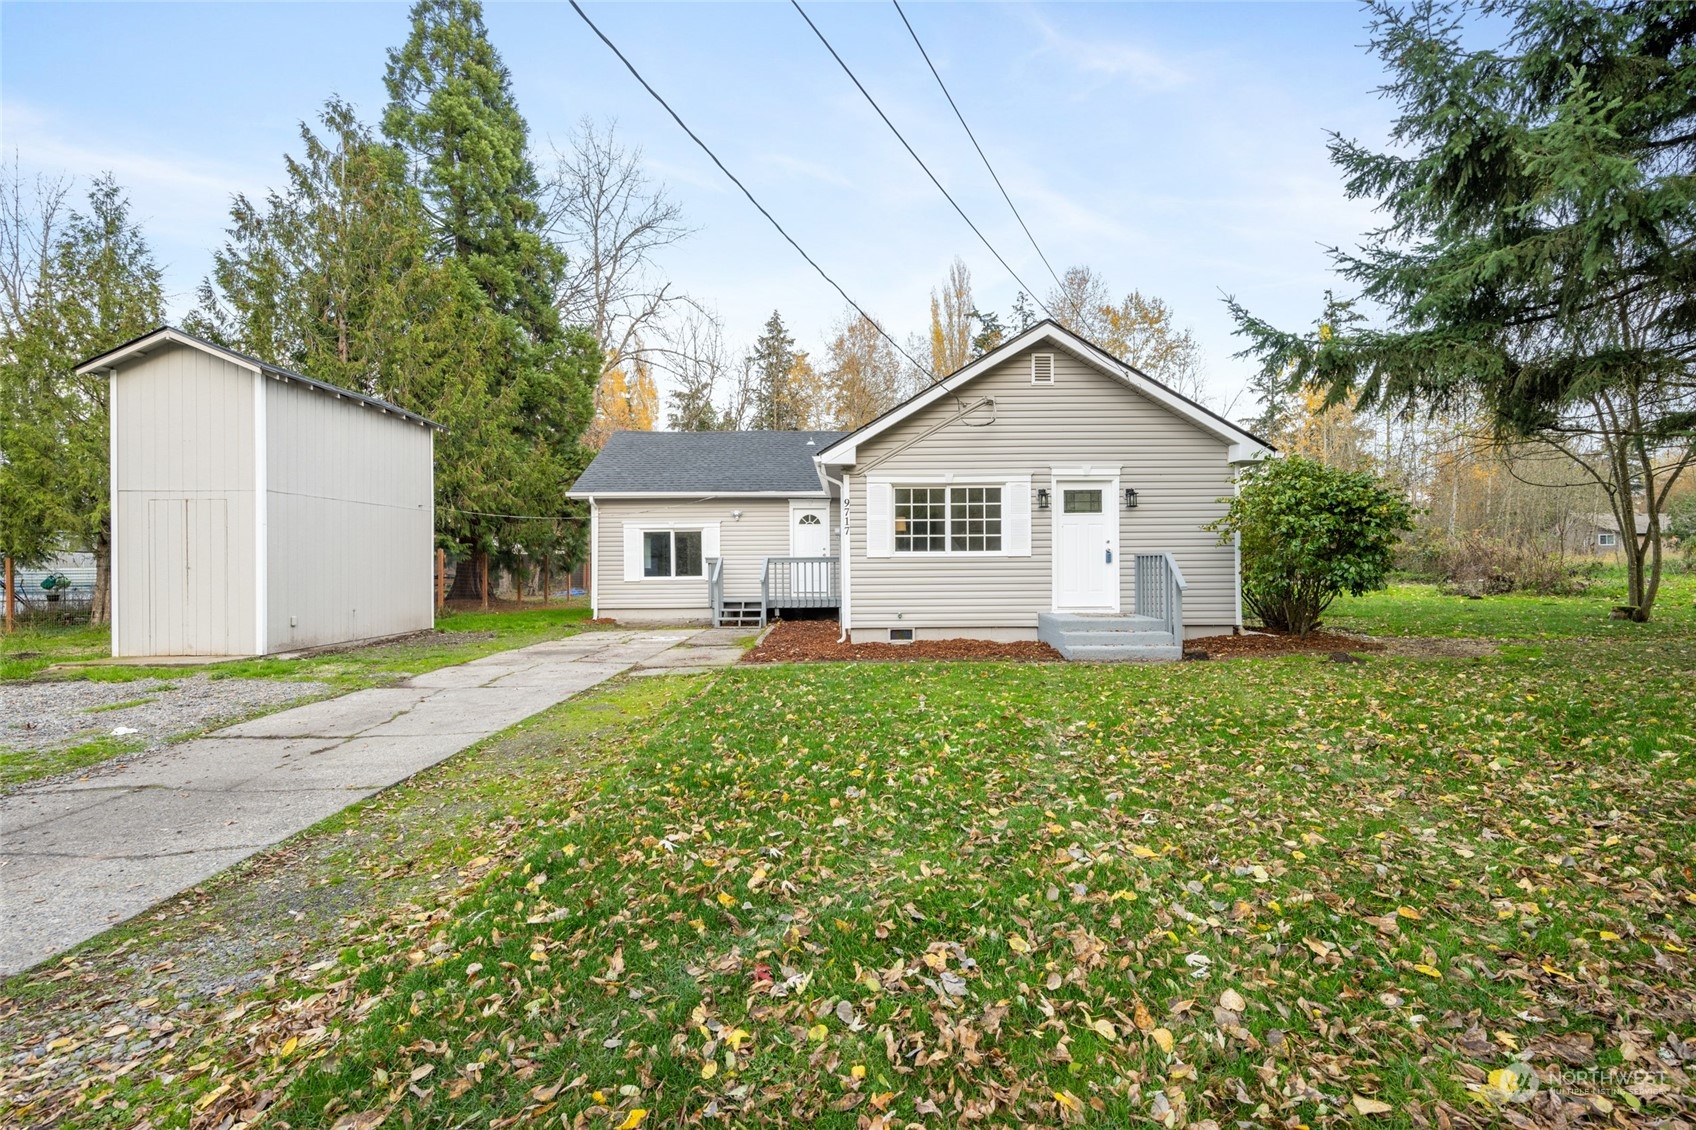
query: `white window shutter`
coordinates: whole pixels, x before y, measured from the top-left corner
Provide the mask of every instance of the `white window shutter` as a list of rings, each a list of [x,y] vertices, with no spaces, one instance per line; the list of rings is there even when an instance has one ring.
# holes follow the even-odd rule
[[[702,526],[702,555],[704,559],[711,559],[720,557],[720,523],[709,523]]]
[[[1026,478],[1007,481],[1004,488],[1002,509],[1004,524],[1003,544],[1005,553],[1010,556],[1031,556],[1031,480]]]
[[[893,485],[889,483],[871,482],[867,484],[866,501],[866,557],[887,557],[893,554]]]
[[[642,580],[644,571],[643,552],[643,530],[635,523],[626,523],[623,528],[624,581]]]

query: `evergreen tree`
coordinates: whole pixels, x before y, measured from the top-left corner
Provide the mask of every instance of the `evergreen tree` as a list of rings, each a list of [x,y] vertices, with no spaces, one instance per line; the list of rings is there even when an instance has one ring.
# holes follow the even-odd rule
[[[108,384],[105,374],[78,376],[74,370],[80,362],[158,327],[164,320],[161,275],[121,188],[109,174],[95,180],[88,193],[88,212],[72,212],[63,231],[45,241],[33,270],[35,281],[27,296],[8,287],[10,301],[0,356],[0,536],[5,552],[28,560],[66,549],[90,549],[97,565],[91,620],[97,624],[109,620],[111,545]],[[17,247],[19,231],[7,231],[7,244]],[[22,216],[8,214],[9,227]]]
[[[797,354],[794,340],[788,332],[779,313],[775,309],[749,354],[755,377],[753,427],[763,430],[792,430],[800,426],[794,397],[791,393],[791,383],[796,367]]]
[[[509,73],[489,40],[478,0],[419,0],[411,10],[411,34],[403,47],[389,51],[385,82],[390,101],[383,118],[383,133],[407,154],[435,225],[442,252],[465,265],[499,311],[516,317],[531,337],[545,342],[559,337],[561,328],[554,302],[565,271],[565,256],[544,238],[540,180],[527,151],[528,129],[512,95]]]
[[[1314,384],[1361,404],[1449,406],[1474,396],[1484,404],[1501,439],[1543,442],[1606,490],[1621,531],[1638,528],[1634,513],[1647,515],[1640,534],[1622,538],[1631,618],[1647,620],[1656,599],[1662,562],[1661,511],[1682,474],[1696,465],[1696,247],[1689,236],[1696,225],[1696,10],[1689,4],[1448,4],[1422,0],[1409,7],[1375,4],[1373,46],[1391,75],[1385,90],[1400,108],[1387,153],[1338,137],[1330,148],[1351,196],[1376,200],[1388,221],[1358,253],[1334,253],[1340,269],[1388,319],[1382,329],[1326,316],[1311,333],[1281,332],[1232,303],[1233,312],[1269,377],[1298,388]],[[1504,46],[1479,46],[1497,16],[1508,23]]]
[[[302,126],[303,156],[286,160],[287,186],[259,204],[237,197],[228,238],[204,284],[189,328],[230,346],[337,384],[375,394],[445,425],[436,442],[437,540],[472,562],[456,579],[456,596],[476,597],[481,554],[520,543],[536,554],[558,552],[569,562],[580,559],[586,540],[561,496],[586,462],[578,448],[599,353],[580,331],[563,332],[552,342],[536,343],[515,318],[501,314],[467,264],[443,255],[421,192],[405,180],[409,166],[399,150],[371,134],[344,103],[331,102],[321,118],[324,137]],[[560,516],[559,520],[503,519],[502,514]]]
[[[994,311],[982,311],[974,309],[970,314],[971,319],[978,324],[979,330],[971,339],[972,353],[973,357],[981,356],[999,346],[1008,335],[1008,331]]]
[[[564,278],[565,256],[545,237],[540,183],[527,151],[528,128],[512,97],[509,74],[490,41],[477,0],[419,0],[411,10],[411,34],[403,47],[390,52],[386,80],[390,101],[383,118],[384,133],[406,153],[431,225],[437,257],[453,261],[478,285],[495,311],[512,324],[503,348],[483,356],[491,393],[504,407],[522,472],[510,480],[517,514],[582,517],[562,496],[590,457],[581,440],[594,417],[593,393],[602,369],[599,344],[589,332],[564,328],[555,302]],[[477,556],[499,547],[501,532],[484,527],[462,541]],[[455,594],[471,595],[464,570]],[[579,529],[582,522],[552,522],[553,527]],[[506,545],[520,533],[508,528]],[[531,542],[542,536],[532,525]]]

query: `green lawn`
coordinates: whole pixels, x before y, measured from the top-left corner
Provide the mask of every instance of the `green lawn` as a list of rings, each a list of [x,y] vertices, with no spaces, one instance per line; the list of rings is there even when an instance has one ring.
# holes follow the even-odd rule
[[[158,677],[173,678],[205,671],[217,677],[258,677],[327,680],[355,689],[559,636],[563,629],[574,629],[591,615],[585,604],[511,612],[451,613],[438,617],[435,627],[442,637],[419,637],[398,643],[355,648],[302,659],[253,659],[194,666],[152,667],[102,662],[110,657],[110,635],[107,627],[73,626],[23,627],[10,636],[0,636],[0,682],[28,678],[46,672],[48,677],[119,681]]]
[[[1355,598],[1342,596],[1331,606],[1325,618],[1326,626],[1346,628],[1381,635],[1529,639],[1571,637],[1626,640],[1686,636],[1696,633],[1696,575],[1676,567],[1665,572],[1650,624],[1609,620],[1609,610],[1626,599],[1624,572],[1616,569],[1598,575],[1584,594],[1570,597],[1545,597],[1517,594],[1472,599],[1444,594],[1431,584],[1394,584],[1386,590]]]
[[[498,652],[576,633],[590,614],[585,606],[506,612],[452,614],[437,620],[437,632],[394,643],[360,647],[299,659],[251,659],[196,666],[154,667],[100,663],[109,653],[108,629],[82,626],[22,630],[0,640],[0,694],[6,681],[27,679],[126,682],[146,678],[175,680],[206,672],[211,678],[265,678],[326,683],[332,695],[396,682],[407,677]],[[80,743],[47,750],[7,749],[0,734],[0,787],[9,787],[35,779],[74,771],[143,746],[137,739],[102,736]]]
[[[455,866],[430,898],[370,902],[331,932],[340,954],[304,946],[263,966],[267,980],[195,1000],[156,968],[167,943],[135,928],[91,944],[71,961],[5,985],[14,1016],[35,1016],[33,1058],[0,1056],[0,1116],[94,1126],[181,1126],[263,1108],[258,1125],[516,1126],[750,1125],[1157,1124],[1496,1124],[1483,1084],[1517,1057],[1529,1057],[1570,1099],[1564,1118],[1665,1118],[1695,1097],[1688,1067],[1656,1057],[1668,1039],[1696,1040],[1690,949],[1696,942],[1691,812],[1696,811],[1696,636],[1670,627],[1632,637],[1558,638],[1479,659],[1259,660],[1158,666],[880,664],[742,668],[701,679],[634,680],[562,708],[544,728],[610,703],[626,720],[589,742],[561,737],[555,763],[516,760],[481,819],[414,819],[396,852]],[[379,799],[374,828],[457,795],[458,759]],[[234,881],[169,911],[204,925],[245,888]],[[313,853],[318,831],[283,849],[306,880],[342,874]],[[156,1041],[138,1054],[121,1043],[143,1029]],[[1512,1108],[1515,1118],[1549,1121],[1535,1104]]]

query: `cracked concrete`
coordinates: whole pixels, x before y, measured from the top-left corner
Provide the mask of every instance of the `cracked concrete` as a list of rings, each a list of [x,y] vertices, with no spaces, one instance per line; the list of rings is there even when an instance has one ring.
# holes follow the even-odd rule
[[[640,674],[692,673],[734,663],[742,652],[727,632],[645,630],[587,632],[416,676],[403,686],[360,691],[242,723],[130,763],[114,773],[23,789],[0,799],[0,974],[14,973],[39,963],[343,809],[585,689],[633,668]]]

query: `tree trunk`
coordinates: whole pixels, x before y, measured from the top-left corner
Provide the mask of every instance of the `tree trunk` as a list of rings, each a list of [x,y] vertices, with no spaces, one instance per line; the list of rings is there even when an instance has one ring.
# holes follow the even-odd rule
[[[460,562],[457,566],[454,580],[446,598],[451,601],[468,601],[481,599],[482,594],[480,579],[483,575],[483,563],[485,555],[481,553],[474,553]]]
[[[481,606],[484,611],[488,611],[490,604],[489,577],[489,565],[488,554],[485,552],[478,555],[479,563],[479,572],[481,595]]]
[[[94,625],[110,624],[111,614],[111,547],[109,520],[102,523],[96,534],[93,549],[95,565],[95,578],[91,604],[89,622]]]

